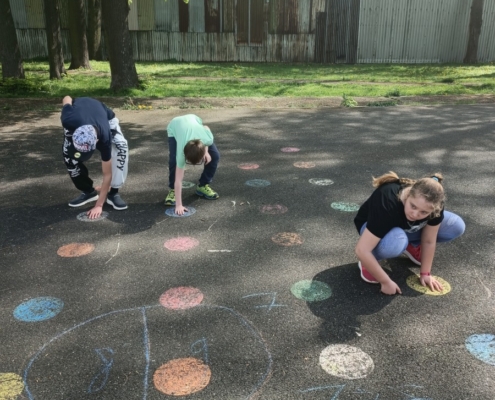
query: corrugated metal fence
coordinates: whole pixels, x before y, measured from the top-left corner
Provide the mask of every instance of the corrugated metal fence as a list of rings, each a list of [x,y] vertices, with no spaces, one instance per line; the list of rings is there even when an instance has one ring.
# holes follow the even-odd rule
[[[471,0],[189,0],[188,5],[182,0],[132,0],[128,21],[133,45],[135,60],[145,61],[177,60],[182,61],[303,62],[332,63],[458,63],[463,61],[468,40]],[[46,39],[43,14],[43,0],[10,0],[23,59],[47,56]],[[495,61],[495,0],[484,0],[483,21],[478,47],[478,62]],[[60,4],[64,56],[69,59],[67,1],[57,0]]]

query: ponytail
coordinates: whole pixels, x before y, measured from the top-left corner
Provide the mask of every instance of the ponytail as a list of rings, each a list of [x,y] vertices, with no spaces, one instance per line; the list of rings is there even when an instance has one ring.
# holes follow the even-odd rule
[[[387,183],[395,182],[400,184],[405,187],[412,186],[415,182],[416,181],[408,178],[399,178],[399,176],[394,172],[393,171],[389,171],[389,172],[380,176],[376,178],[372,176],[372,183],[373,187],[379,187]]]

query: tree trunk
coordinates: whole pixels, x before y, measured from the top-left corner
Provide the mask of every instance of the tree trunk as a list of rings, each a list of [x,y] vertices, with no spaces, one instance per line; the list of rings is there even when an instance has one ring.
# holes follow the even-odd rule
[[[10,3],[8,0],[0,0],[0,58],[2,65],[2,74],[3,78],[17,78],[24,79],[25,77],[22,60],[18,44],[15,27],[11,10]]]
[[[69,8],[68,6],[69,16],[69,31],[71,54],[71,62],[69,69],[85,68],[90,69],[86,31],[86,20],[84,8],[84,0],[68,0]]]
[[[104,0],[102,3],[102,14],[105,31],[106,46],[111,70],[111,83],[110,88],[116,91],[124,89],[138,87],[139,83],[133,55],[132,45],[128,25],[128,15],[130,8],[127,0]]]
[[[50,69],[50,79],[61,79],[62,75],[66,73],[64,63],[61,34],[59,4],[57,0],[44,0],[44,6],[46,30],[49,63]]]
[[[88,0],[88,33],[87,37],[88,41],[88,51],[90,60],[102,60],[101,35],[101,0]]]
[[[478,61],[477,58],[479,38],[481,32],[483,12],[484,0],[472,0],[471,10],[470,15],[469,32],[469,36],[468,41],[466,52],[464,59],[464,63],[475,63]]]

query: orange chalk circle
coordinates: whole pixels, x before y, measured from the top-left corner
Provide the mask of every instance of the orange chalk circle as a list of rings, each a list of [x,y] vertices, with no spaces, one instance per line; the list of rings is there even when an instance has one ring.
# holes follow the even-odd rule
[[[94,251],[96,245],[89,243],[72,243],[63,246],[58,249],[57,254],[62,257],[80,257],[88,254]]]
[[[168,290],[162,294],[159,300],[160,304],[164,307],[168,309],[177,310],[181,310],[188,309],[194,307],[198,305],[202,302],[204,296],[202,292],[198,289],[193,287],[176,287]]]
[[[304,240],[299,234],[295,233],[286,232],[282,232],[277,234],[272,237],[272,241],[276,243],[277,244],[284,246],[290,246],[301,245],[304,241]]]
[[[313,168],[317,165],[316,164],[312,162],[297,162],[293,164],[295,167],[300,168],[308,169]]]
[[[24,391],[24,385],[22,377],[14,373],[0,373],[0,400],[13,400],[17,399],[19,395]]]
[[[211,377],[211,371],[208,365],[204,364],[201,360],[191,357],[172,360],[158,368],[153,375],[153,381],[156,389],[167,395],[176,396],[183,396],[198,392],[205,388],[209,384]]]
[[[406,280],[406,283],[410,288],[423,294],[435,296],[439,296],[447,294],[451,291],[451,287],[448,282],[441,278],[436,276],[432,276],[442,285],[443,289],[442,291],[433,291],[427,286],[422,285],[419,279],[419,275],[410,275]]]
[[[259,165],[258,164],[242,163],[244,164],[239,164],[238,167],[239,169],[248,170],[258,169],[259,167]]]

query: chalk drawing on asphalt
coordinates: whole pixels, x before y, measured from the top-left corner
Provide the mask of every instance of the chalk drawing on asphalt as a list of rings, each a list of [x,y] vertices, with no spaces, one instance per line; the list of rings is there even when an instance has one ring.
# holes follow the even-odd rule
[[[333,376],[346,379],[360,379],[365,378],[374,370],[374,363],[370,356],[359,348],[343,344],[336,344],[326,347],[320,354],[319,362],[324,371]]]

